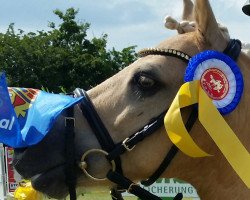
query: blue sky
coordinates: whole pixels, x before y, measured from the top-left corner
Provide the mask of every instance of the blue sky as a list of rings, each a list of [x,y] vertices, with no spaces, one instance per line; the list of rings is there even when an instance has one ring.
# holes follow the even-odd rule
[[[78,20],[91,23],[91,27],[88,33],[89,37],[95,36],[99,36],[104,33],[108,34],[108,48],[114,47],[118,49],[132,45],[138,45],[138,49],[145,47],[151,47],[158,43],[162,40],[176,33],[175,31],[165,30],[163,20],[167,14],[180,19],[182,7],[182,0],[0,0],[0,32],[5,32],[9,24],[14,22],[16,29],[22,29],[26,31],[47,30],[47,25],[49,21],[59,22],[57,18],[52,11],[58,8],[64,10],[70,7],[79,8]],[[220,22],[228,27],[232,38],[238,38],[244,41],[250,42],[249,34],[250,18],[242,13],[241,8],[247,0],[210,0],[218,22]]]

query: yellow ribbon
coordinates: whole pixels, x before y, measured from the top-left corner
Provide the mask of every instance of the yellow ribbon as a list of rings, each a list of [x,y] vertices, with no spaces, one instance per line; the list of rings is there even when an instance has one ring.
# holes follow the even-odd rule
[[[184,153],[192,157],[202,157],[211,156],[211,155],[202,150],[193,140],[189,134],[186,129],[183,121],[181,115],[180,109],[184,107],[189,106],[193,104],[198,103],[199,120],[225,157],[236,172],[242,180],[247,186],[250,190],[250,154],[245,148],[221,115],[217,109],[213,104],[211,99],[207,95],[201,87],[198,81],[194,81],[183,84],[179,90],[166,115],[164,119],[165,128],[171,141]]]

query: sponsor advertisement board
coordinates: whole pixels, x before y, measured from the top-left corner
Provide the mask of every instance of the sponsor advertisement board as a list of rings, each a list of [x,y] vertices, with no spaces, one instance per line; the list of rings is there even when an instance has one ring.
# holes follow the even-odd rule
[[[182,199],[185,200],[200,200],[195,188],[190,184],[180,180],[176,179],[158,179],[155,183],[148,187],[141,185],[141,187],[147,190],[151,193],[157,196],[162,198],[162,200],[172,200],[178,193],[182,193],[184,198]],[[128,193],[124,193],[123,197],[124,196],[132,196],[132,195]]]

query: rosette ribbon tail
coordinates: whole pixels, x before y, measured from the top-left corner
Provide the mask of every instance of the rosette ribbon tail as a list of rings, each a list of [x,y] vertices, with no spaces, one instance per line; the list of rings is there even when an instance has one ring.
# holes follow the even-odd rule
[[[186,129],[182,119],[180,109],[184,107],[192,105],[198,103],[198,113],[199,120],[208,133],[232,167],[245,184],[250,190],[250,155],[249,153],[232,130],[214,105],[212,101],[207,95],[201,87],[199,81],[192,81],[182,85],[177,94],[166,115],[164,120],[165,128],[170,139],[181,151],[189,156],[194,157],[202,157],[211,156],[211,155],[202,150],[194,141],[189,134]]]
[[[165,116],[164,120],[165,128],[170,139],[180,150],[189,156],[194,157],[203,157],[210,156],[209,154],[204,151],[197,145],[189,134],[186,129],[182,118],[180,109],[194,104],[198,103],[198,96],[199,82],[197,81],[192,81],[194,82],[189,82],[182,85],[178,92],[167,113]]]

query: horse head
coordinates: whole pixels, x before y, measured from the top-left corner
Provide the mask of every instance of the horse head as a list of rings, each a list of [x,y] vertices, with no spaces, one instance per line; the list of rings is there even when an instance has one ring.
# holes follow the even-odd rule
[[[103,123],[107,129],[113,141],[119,143],[139,130],[155,118],[168,109],[183,81],[183,77],[187,66],[186,62],[173,56],[155,55],[150,54],[139,59],[115,75],[89,91],[87,93]],[[199,122],[196,122],[191,132],[193,138],[201,147],[215,156],[206,158],[195,159],[187,156],[180,152],[176,156],[169,167],[165,171],[161,177],[177,177],[187,181],[194,185],[197,189],[201,199],[230,199],[234,195],[239,199],[247,199],[250,195],[249,191],[237,176]],[[65,182],[64,166],[66,161],[65,154],[64,118],[65,112],[59,118],[48,136],[37,145],[24,149],[15,150],[14,166],[23,177],[31,179],[34,188],[52,197],[61,198],[68,194]],[[208,0],[196,0],[194,4],[189,0],[184,0],[184,5],[183,19],[189,21],[195,21],[195,27],[193,31],[176,35],[161,42],[154,48],[161,50],[172,49],[193,56],[202,51],[210,49],[222,52],[227,47],[230,37],[220,29]],[[121,155],[121,167],[125,176],[135,181],[146,179],[157,169],[166,154],[173,145],[166,135],[166,131],[161,127],[132,150]],[[250,130],[248,102],[250,101],[250,88],[249,67],[250,59],[245,53],[240,53],[237,61],[244,78],[245,88],[241,101],[235,111],[224,117],[247,149],[250,149],[250,136],[246,130]],[[97,149],[101,148],[88,122],[77,104],[74,108],[75,118],[75,147],[76,151],[75,158],[79,164],[83,154],[90,149]],[[102,154],[94,154],[87,157],[88,172],[96,177],[104,177],[110,168],[110,164]],[[113,183],[106,181],[95,182],[87,177],[79,168],[77,172],[77,185],[86,187],[99,186],[111,187]],[[183,109],[182,114],[185,121],[190,113],[190,109]]]

